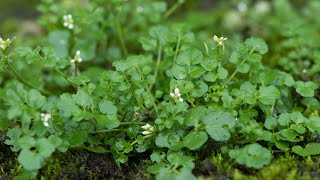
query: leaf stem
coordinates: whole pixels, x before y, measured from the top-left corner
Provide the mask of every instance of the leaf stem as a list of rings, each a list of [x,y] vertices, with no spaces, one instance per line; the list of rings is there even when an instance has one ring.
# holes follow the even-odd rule
[[[148,92],[151,96],[151,99],[155,110],[157,115],[158,118],[159,116],[158,109],[156,104],[155,101],[155,100],[151,92],[151,91],[148,86],[144,87],[146,88]],[[143,74],[142,74],[140,69],[137,65],[136,67],[143,81],[145,80]]]
[[[160,43],[159,44],[158,50],[157,61],[154,75],[155,81],[156,81],[158,73],[161,60],[162,52],[162,47]],[[153,89],[152,88],[155,83],[154,83],[150,85],[149,89]]]
[[[116,17],[115,20],[115,24],[118,37],[118,38],[122,52],[125,57],[126,57],[128,53],[127,50],[124,40],[123,35],[123,30],[121,24],[119,20],[119,17]]]
[[[175,9],[177,9],[183,4],[178,1],[164,14],[163,19],[165,20],[177,10]]]
[[[238,71],[238,67],[241,66],[246,62],[247,58],[245,58],[235,70],[226,83],[227,84],[232,80],[237,73]],[[249,53],[251,55],[254,51],[256,48],[255,46]]]
[[[42,93],[43,94],[49,96],[47,95],[51,95],[51,93],[45,90],[42,90],[33,85],[25,80],[15,69],[13,66],[8,60],[4,54],[4,58],[3,58],[5,62],[9,67],[10,69],[19,81],[29,87],[33,89],[35,89]]]
[[[56,68],[55,67],[55,71],[59,74],[67,81],[75,88],[77,88],[77,85],[76,85],[70,81],[66,75],[60,70]]]

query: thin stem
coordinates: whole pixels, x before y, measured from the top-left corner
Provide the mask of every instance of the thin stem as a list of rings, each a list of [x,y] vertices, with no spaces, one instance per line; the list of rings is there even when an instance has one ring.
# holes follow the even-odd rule
[[[56,68],[55,67],[55,71],[59,74],[67,81],[75,88],[77,88],[77,85],[76,85],[70,81],[66,75],[60,70]]]
[[[173,59],[172,65],[171,69],[173,69],[174,66],[179,52],[181,40],[181,35],[179,32],[178,36],[177,43],[174,56]],[[173,78],[173,75],[172,74],[170,82]]]
[[[145,110],[147,110],[146,107],[145,108],[143,104],[137,97],[136,95],[135,97],[135,93],[131,90],[131,92],[133,95],[135,99],[140,107],[141,108]],[[123,73],[124,76],[127,83],[130,83],[126,75]]]
[[[163,19],[165,20],[172,14],[174,13],[176,9],[180,7],[180,6],[183,4],[178,1],[164,14]]]
[[[133,121],[131,122],[120,122],[120,125],[126,125],[137,124],[144,125],[147,123],[143,122],[137,122]]]
[[[113,132],[122,132],[127,130],[117,129],[108,129],[104,130],[94,131],[90,132],[90,134],[96,134],[100,133]]]
[[[158,73],[161,60],[162,52],[162,47],[160,43],[159,42],[158,50],[157,61],[154,75],[155,81],[157,78]],[[150,85],[149,89],[153,89],[152,88],[155,83],[154,83]]]
[[[47,95],[51,95],[51,93],[47,91],[43,90],[40,89],[26,81],[14,68],[11,63],[10,63],[6,57],[7,56],[4,56],[4,60],[7,65],[8,65],[10,69],[14,74],[19,81],[29,87],[33,89],[35,89],[42,93],[43,94],[49,96]]]
[[[237,73],[239,69],[237,67],[236,69],[230,77],[226,83],[227,84],[232,80]],[[241,66],[246,62],[247,58],[245,58],[240,64],[239,66]],[[255,46],[250,52],[249,54],[251,55],[254,51],[256,48]]]
[[[78,67],[77,62],[74,62],[75,74],[73,75],[77,76],[78,72]]]
[[[126,57],[128,53],[127,50],[126,46],[124,42],[123,34],[123,30],[120,22],[118,17],[116,17],[115,20],[115,24],[118,37],[118,38],[121,48],[123,55]]]
[[[151,99],[155,110],[157,115],[158,118],[159,116],[158,109],[156,104],[155,101],[155,100],[151,92],[151,91],[147,85],[146,88],[149,94],[151,95]],[[142,73],[141,72],[140,68],[137,66],[136,67],[143,81],[145,80]]]

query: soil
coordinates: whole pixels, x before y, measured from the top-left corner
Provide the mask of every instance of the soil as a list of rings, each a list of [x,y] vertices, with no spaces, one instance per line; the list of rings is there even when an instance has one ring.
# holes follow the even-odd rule
[[[144,179],[143,171],[139,171],[138,165],[134,162],[130,161],[120,167],[117,166],[112,155],[108,154],[99,154],[90,152],[83,150],[73,150],[63,154],[59,153],[54,155],[52,159],[48,163],[48,164],[41,169],[38,175],[38,179],[43,178],[54,177],[54,179],[78,179],[76,180],[95,179],[104,180],[111,179],[124,179],[122,180],[131,179]]]

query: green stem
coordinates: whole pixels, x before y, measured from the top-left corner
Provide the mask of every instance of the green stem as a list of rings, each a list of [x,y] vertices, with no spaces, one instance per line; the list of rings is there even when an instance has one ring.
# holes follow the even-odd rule
[[[226,83],[227,84],[232,80],[237,73],[238,72],[238,68],[236,68],[236,69],[230,77]],[[241,66],[246,62],[247,58],[245,58],[240,64],[239,66]],[[251,55],[254,51],[256,48],[255,46],[250,52],[249,54]]]
[[[141,109],[143,109],[147,111],[146,107],[145,107],[141,101],[136,97],[138,96],[135,96],[135,94],[133,90],[131,90],[131,92],[133,96],[137,102]],[[123,75],[125,78],[126,82],[130,84],[130,83],[126,75],[125,74],[124,72]]]
[[[155,81],[156,81],[158,73],[161,60],[162,52],[162,47],[159,42],[158,52],[157,59],[157,61],[154,75]],[[152,83],[154,84],[150,85],[149,89],[153,89],[152,88],[155,83]]]
[[[59,74],[67,81],[75,88],[77,88],[77,85],[76,85],[68,79],[68,77],[60,70],[56,68],[55,67],[55,71]]]
[[[156,104],[155,101],[155,100],[151,92],[151,91],[147,85],[146,88],[148,92],[151,96],[151,99],[155,110],[157,115],[158,118],[159,116],[158,109]],[[137,65],[136,67],[143,81],[145,81],[143,74],[142,74],[140,69]]]
[[[19,81],[29,87],[33,89],[35,89],[42,93],[43,94],[49,96],[47,95],[51,95],[51,93],[47,91],[43,90],[40,89],[26,81],[14,68],[11,63],[7,60],[6,56],[4,56],[4,60],[7,65],[8,65],[10,69],[14,74]]]
[[[73,75],[77,76],[78,72],[78,66],[76,61],[74,64],[75,72],[75,74]]]
[[[127,53],[127,49],[124,42],[123,34],[123,30],[120,22],[118,17],[116,17],[115,20],[115,24],[118,37],[119,42],[121,47],[122,52],[125,57],[127,57],[128,51]]]
[[[182,4],[183,3],[180,3],[179,1],[177,2],[164,14],[163,19],[166,20],[170,15],[174,13],[176,9],[180,7]]]
[[[175,64],[179,51],[181,40],[181,36],[179,32],[178,36],[177,43],[174,56],[173,58],[172,67],[171,65],[171,70],[172,70]],[[170,82],[173,78],[173,75],[171,75],[171,79]]]
[[[104,130],[94,131],[90,132],[90,134],[96,134],[100,133],[113,132],[122,132],[127,130],[117,129],[108,129]]]
[[[126,125],[135,124],[144,125],[147,123],[143,122],[137,122],[133,121],[131,122],[120,122],[120,125]]]

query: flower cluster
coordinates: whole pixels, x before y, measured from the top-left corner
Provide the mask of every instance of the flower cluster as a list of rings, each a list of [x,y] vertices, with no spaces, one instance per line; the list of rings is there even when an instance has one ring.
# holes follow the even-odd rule
[[[39,115],[41,116],[41,120],[44,126],[48,127],[49,125],[48,121],[51,119],[51,115],[50,114],[42,113]]]
[[[183,102],[183,99],[181,98],[181,94],[179,89],[177,88],[175,88],[173,93],[170,93],[170,96],[177,102]]]
[[[67,15],[64,15],[63,18],[64,22],[63,25],[68,28],[71,29],[73,29],[74,25],[73,24],[74,22],[71,14]]]
[[[220,38],[215,35],[214,35],[213,39],[217,44],[219,46],[223,46],[224,45],[224,41],[228,39],[227,38],[221,37]]]
[[[71,63],[78,63],[82,62],[82,59],[80,55],[80,51],[78,50],[75,55],[74,58],[75,59],[71,59]]]
[[[7,49],[9,45],[9,44],[13,41],[9,39],[5,40],[3,40],[0,36],[0,48],[3,50]]]
[[[144,135],[148,135],[153,133],[155,129],[154,128],[154,127],[149,124],[147,124],[141,127],[141,128],[145,130],[141,133]]]

